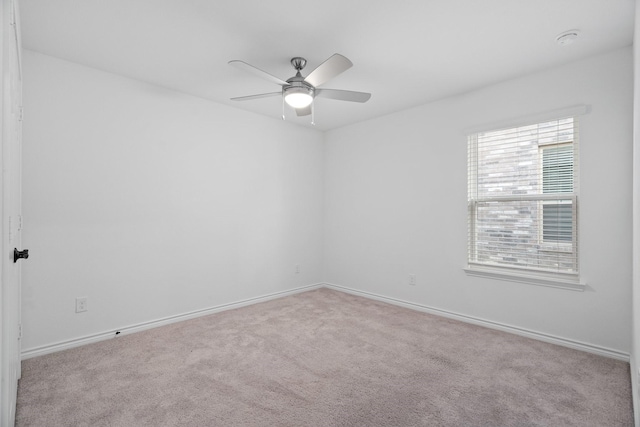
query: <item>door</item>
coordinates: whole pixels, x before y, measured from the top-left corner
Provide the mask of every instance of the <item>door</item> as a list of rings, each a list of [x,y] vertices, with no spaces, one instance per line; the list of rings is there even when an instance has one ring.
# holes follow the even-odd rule
[[[20,310],[20,262],[14,261],[14,248],[21,250],[21,231],[22,227],[21,204],[21,150],[22,94],[21,55],[18,8],[16,0],[2,0],[2,46],[1,50],[2,66],[2,91],[1,116],[2,138],[1,145],[2,182],[0,187],[2,192],[2,246],[0,262],[1,276],[1,302],[0,306],[1,336],[0,369],[1,377],[0,400],[0,426],[5,427],[14,426],[17,391],[17,383],[21,373],[20,348],[21,331]]]

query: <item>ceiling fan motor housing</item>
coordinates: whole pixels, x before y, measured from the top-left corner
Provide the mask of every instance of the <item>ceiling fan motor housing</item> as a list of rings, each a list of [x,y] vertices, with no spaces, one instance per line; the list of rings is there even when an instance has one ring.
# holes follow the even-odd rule
[[[292,65],[296,68],[297,72],[295,76],[287,80],[288,85],[283,87],[283,95],[288,104],[295,108],[303,108],[311,103],[315,95],[315,88],[310,84],[305,81],[300,72],[300,71],[306,64],[306,59],[297,57],[291,60]]]

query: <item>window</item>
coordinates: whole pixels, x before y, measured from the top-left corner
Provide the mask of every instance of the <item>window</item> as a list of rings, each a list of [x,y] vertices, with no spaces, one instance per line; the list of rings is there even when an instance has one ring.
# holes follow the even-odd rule
[[[543,194],[573,194],[573,167],[574,147],[571,143],[561,145],[541,146],[542,168],[541,178]],[[567,246],[573,239],[573,213],[572,204],[550,201],[545,201],[542,206],[542,243],[548,243],[567,242]]]
[[[482,268],[491,267],[521,274],[541,274],[576,281],[578,270],[577,241],[577,161],[578,157],[577,118],[571,117],[512,128],[476,133],[468,136],[468,196],[469,212],[468,259],[470,268]]]

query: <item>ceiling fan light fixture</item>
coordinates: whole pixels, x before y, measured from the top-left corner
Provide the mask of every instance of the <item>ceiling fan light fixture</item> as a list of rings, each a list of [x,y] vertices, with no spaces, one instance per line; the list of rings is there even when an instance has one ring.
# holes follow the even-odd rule
[[[292,87],[284,90],[284,98],[286,103],[295,109],[304,108],[308,106],[312,103],[313,99],[313,90],[309,88],[301,87]]]
[[[335,100],[364,103],[371,97],[370,93],[334,89],[316,88],[350,68],[353,64],[348,58],[336,53],[323,62],[312,71],[306,77],[302,76],[301,71],[306,66],[306,59],[299,57],[291,58],[291,65],[296,69],[296,74],[285,81],[245,62],[240,60],[229,60],[230,65],[260,77],[281,86],[281,91],[231,98],[232,101],[242,101],[270,97],[280,97],[282,108],[282,119],[285,120],[285,103],[294,109],[298,117],[311,115],[311,123],[314,124],[314,100],[316,96]]]

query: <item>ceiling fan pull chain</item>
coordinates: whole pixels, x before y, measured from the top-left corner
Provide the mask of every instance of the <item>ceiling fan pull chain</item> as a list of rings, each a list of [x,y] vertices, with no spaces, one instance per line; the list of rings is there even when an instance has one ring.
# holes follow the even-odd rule
[[[282,120],[285,120],[285,103],[284,96],[282,96]]]
[[[315,126],[314,112],[315,110],[314,106],[314,102],[312,99],[311,106],[311,124]]]

